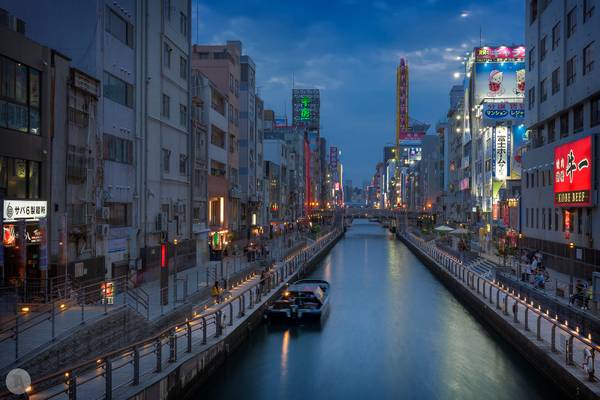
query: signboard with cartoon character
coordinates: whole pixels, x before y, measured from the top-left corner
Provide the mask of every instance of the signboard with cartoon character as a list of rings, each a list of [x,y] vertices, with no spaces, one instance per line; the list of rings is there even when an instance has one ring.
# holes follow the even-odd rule
[[[519,99],[523,99],[525,95],[525,62],[486,62],[475,64],[475,89],[474,93],[475,99],[475,104],[479,104],[484,101],[493,102],[500,100],[510,100],[515,103]]]
[[[593,159],[592,146],[592,137],[589,136],[582,139],[570,142],[556,147],[554,151],[554,205],[560,207],[589,207],[593,205],[592,195],[592,173],[593,169],[592,164]]]

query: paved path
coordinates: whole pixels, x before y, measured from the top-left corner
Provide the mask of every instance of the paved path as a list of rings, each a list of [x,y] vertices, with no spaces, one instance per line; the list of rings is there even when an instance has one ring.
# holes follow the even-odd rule
[[[54,321],[52,321],[52,310],[49,306],[42,312],[36,312],[32,311],[19,317],[18,328],[11,324],[12,328],[4,326],[0,330],[6,330],[0,337],[0,372],[17,366],[19,362],[41,352],[50,346],[55,341],[70,335],[83,324],[88,324],[102,318],[108,314],[127,306],[137,310],[144,317],[148,316],[150,320],[155,320],[169,313],[186,302],[190,296],[194,295],[207,286],[207,276],[211,276],[209,272],[210,265],[199,265],[170,276],[169,280],[168,297],[168,305],[160,305],[160,281],[156,280],[142,283],[138,292],[145,292],[148,296],[148,311],[129,296],[119,293],[115,294],[113,304],[108,305],[100,304],[85,304],[82,310],[76,299],[55,302]],[[242,271],[250,271],[259,267],[261,261],[249,262],[241,256],[227,258],[224,263],[226,275],[222,277],[230,277]],[[301,237],[289,248],[285,246],[283,235],[270,242],[271,255],[279,259],[288,251],[303,241]],[[17,345],[19,361],[16,361]],[[14,339],[18,330],[18,341]],[[175,289],[174,281],[178,284]],[[54,341],[52,334],[54,328]],[[179,301],[174,301],[176,296]]]
[[[600,348],[596,343],[578,335],[578,327],[570,327],[550,315],[544,310],[540,310],[538,305],[517,299],[507,288],[506,290],[490,281],[476,275],[470,279],[468,275],[462,272],[462,265],[432,244],[412,235],[405,237],[418,248],[441,269],[474,294],[483,302],[488,303],[491,310],[511,324],[534,345],[549,355],[566,370],[594,392],[600,396],[600,383],[587,380],[586,374],[582,366],[584,359],[584,348],[599,350]],[[567,357],[566,353],[570,339],[572,342],[572,363],[567,364]]]

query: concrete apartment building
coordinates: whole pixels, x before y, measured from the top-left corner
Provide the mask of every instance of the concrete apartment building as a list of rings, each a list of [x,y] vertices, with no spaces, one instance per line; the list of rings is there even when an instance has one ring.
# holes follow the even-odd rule
[[[225,201],[228,212],[228,228],[231,233],[235,232],[237,236],[241,235],[240,207],[241,193],[239,179],[239,149],[240,99],[241,61],[242,46],[240,41],[229,41],[223,45],[194,45],[192,51],[192,68],[197,69],[205,75],[215,86],[216,91],[225,94],[225,98],[218,101],[227,103],[227,110],[225,114],[227,118],[227,129],[223,131],[210,130],[211,144],[225,150],[227,163],[223,163],[211,158],[209,182],[209,196],[211,196],[211,189],[216,189],[215,180],[211,176],[225,177],[229,185],[227,198],[219,201]],[[218,96],[212,96],[216,101]],[[211,149],[209,146],[209,154],[211,154]]]
[[[600,131],[600,12],[597,2],[587,0],[541,1],[527,1],[526,20],[526,43],[528,51],[526,83],[527,91],[525,124],[529,132],[529,148],[523,157],[523,205],[521,211],[523,246],[542,250],[551,266],[568,273],[570,264],[564,258],[575,259],[575,274],[589,276],[600,263],[600,213],[598,209],[598,138]],[[591,159],[591,177],[588,182],[579,182],[587,187],[586,194],[576,201],[564,202],[556,194],[563,182],[556,186],[563,166],[555,164],[554,153],[563,149],[574,149],[576,161],[585,156],[579,152],[579,144],[587,141],[589,136],[592,140],[585,155]],[[580,169],[572,175],[576,182],[580,173],[586,169]],[[569,243],[573,243],[573,249],[569,249]]]

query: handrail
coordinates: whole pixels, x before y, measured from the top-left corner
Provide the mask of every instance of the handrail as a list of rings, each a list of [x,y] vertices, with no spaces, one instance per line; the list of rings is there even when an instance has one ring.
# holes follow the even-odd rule
[[[269,275],[243,290],[235,296],[231,295],[213,311],[199,313],[189,318],[183,323],[175,323],[149,338],[144,339],[96,357],[39,378],[32,382],[29,393],[30,395],[35,393],[33,389],[45,382],[53,382],[62,377],[68,378],[67,382],[73,382],[79,386],[106,374],[106,371],[81,382],[72,381],[77,378],[73,371],[81,370],[83,372],[94,366],[98,367],[99,363],[110,364],[111,371],[114,370],[112,363],[117,359],[122,359],[135,353],[137,349],[160,344],[162,349],[163,341],[166,337],[170,347],[172,339],[176,343],[178,338],[184,335],[177,336],[178,332],[185,332],[185,335],[190,335],[194,327],[200,325],[203,330],[203,343],[206,343],[206,327],[210,324],[206,321],[213,320],[217,329],[217,336],[220,336],[219,332],[223,329],[220,325],[225,308],[239,299],[241,311],[247,309],[245,298],[246,294],[258,288],[268,287],[269,291],[276,289],[285,279],[302,270],[306,264],[301,264],[301,260],[308,262],[322,249],[340,234],[342,230],[334,229],[317,241],[296,254],[286,257],[272,268]],[[188,337],[188,350],[191,351],[191,337]],[[163,355],[157,354],[157,367]],[[58,393],[64,393],[70,389],[67,383],[67,387]],[[274,282],[275,273],[279,274],[278,279]],[[242,317],[243,313],[239,313],[238,318]],[[9,393],[0,393],[1,396]],[[232,318],[236,315],[232,313]],[[259,301],[260,297],[255,302]]]
[[[514,323],[520,323],[517,316],[519,304],[524,307],[526,316],[525,329],[528,330],[528,313],[531,312],[538,317],[537,339],[542,341],[539,320],[543,319],[551,325],[552,337],[552,351],[557,351],[555,343],[556,333],[556,329],[567,334],[570,339],[570,345],[571,349],[566,360],[567,365],[573,365],[572,340],[574,339],[583,345],[589,347],[591,354],[592,366],[595,361],[595,354],[600,351],[600,346],[592,341],[590,333],[587,338],[579,332],[579,328],[573,329],[569,328],[567,320],[563,325],[558,319],[558,314],[553,318],[549,313],[548,308],[544,314],[539,303],[535,308],[533,299],[529,302],[520,298],[520,294],[516,294],[516,290],[506,287],[495,280],[491,280],[479,275],[477,282],[477,292],[479,295],[479,280],[483,281],[483,295],[485,300],[485,284],[489,285],[490,302],[494,302],[491,296],[492,288],[496,288],[497,298],[497,307],[500,307],[498,302],[500,293],[502,293],[505,308],[509,297],[513,305]],[[426,256],[432,259],[441,270],[453,275],[466,286],[471,290],[475,290],[475,286],[473,282],[457,276],[455,272],[458,268],[465,269],[467,268],[453,260],[448,262],[448,255],[430,244],[412,234],[408,234],[403,236],[414,245],[420,248]],[[591,368],[590,377],[595,376],[595,368]],[[508,314],[508,310],[504,309],[504,314]]]

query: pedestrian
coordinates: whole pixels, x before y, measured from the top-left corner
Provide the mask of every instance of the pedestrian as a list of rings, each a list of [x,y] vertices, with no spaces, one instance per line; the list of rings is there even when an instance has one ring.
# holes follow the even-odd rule
[[[589,380],[592,381],[594,380],[595,367],[594,366],[594,358],[589,348],[586,347],[584,350],[584,362],[583,360],[582,366],[585,371],[588,375]]]
[[[218,281],[215,281],[214,285],[211,290],[211,294],[214,300],[215,304],[218,304],[220,299],[220,294],[221,292]]]
[[[532,263],[527,265],[526,272],[526,282],[529,283],[530,283],[530,277],[534,271],[536,271],[538,264],[537,258],[534,256]]]

